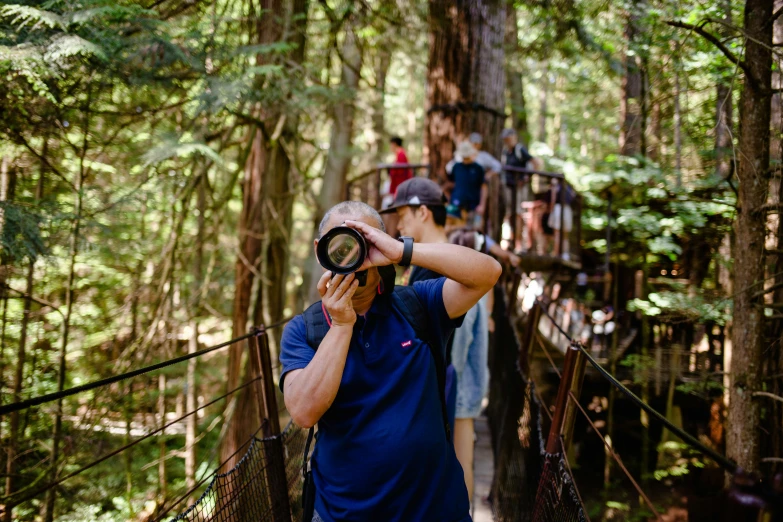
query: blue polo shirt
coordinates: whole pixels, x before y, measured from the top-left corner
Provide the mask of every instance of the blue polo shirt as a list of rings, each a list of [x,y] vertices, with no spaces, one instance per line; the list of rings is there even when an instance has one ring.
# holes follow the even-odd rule
[[[391,304],[390,297],[378,295],[366,316],[357,319],[348,353],[340,387],[334,402],[318,422],[318,434],[312,462],[313,477],[317,493],[315,509],[326,522],[347,521],[470,522],[469,503],[462,470],[452,445],[446,438],[442,417],[435,365],[429,347],[415,336],[413,328]],[[413,287],[426,309],[433,340],[444,353],[447,340],[461,321],[449,319],[442,298],[443,278],[414,283]],[[306,367],[316,353],[306,342],[305,324],[302,316],[297,316],[286,327],[282,337],[280,358],[283,368],[280,387],[287,372]]]

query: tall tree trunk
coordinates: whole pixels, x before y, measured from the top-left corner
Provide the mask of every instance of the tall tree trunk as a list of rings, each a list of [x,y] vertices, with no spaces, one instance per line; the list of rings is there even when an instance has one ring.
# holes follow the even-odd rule
[[[471,29],[469,22],[470,1],[465,0],[430,0],[428,21],[430,38],[427,80],[427,102],[428,108],[425,132],[426,152],[431,169],[431,175],[438,180],[445,180],[445,166],[453,158],[454,142],[458,134],[465,134],[465,125],[459,105],[470,99],[470,69],[473,64],[469,44]]]
[[[358,73],[361,69],[363,58],[359,47],[355,30],[359,26],[354,14],[346,23],[345,35],[341,50],[342,63],[340,80],[341,100],[335,104],[332,114],[333,120],[328,157],[327,157],[321,189],[317,201],[317,206],[313,224],[314,236],[317,237],[319,224],[327,210],[344,199],[347,173],[350,167],[353,153],[352,146],[356,106],[355,101],[360,78]],[[316,287],[320,272],[318,263],[314,256],[310,257],[310,283],[309,302],[314,302],[320,299]]]
[[[500,137],[505,121],[505,94],[506,80],[505,35],[507,9],[505,0],[483,0],[470,3],[471,9],[470,19],[471,41],[471,49],[476,49],[472,56],[473,62],[471,69],[471,98],[478,108],[471,113],[471,127],[465,131],[480,133],[483,137],[483,149],[499,158],[502,148]]]
[[[66,285],[66,291],[65,314],[63,318],[60,349],[58,356],[58,370],[57,391],[62,392],[65,388],[67,347],[69,338],[74,297],[75,267],[78,250],[80,229],[83,205],[84,172],[85,166],[82,156],[82,162],[77,177],[74,210],[74,215],[71,226],[69,253],[69,270]],[[51,462],[51,481],[56,480],[58,473],[60,445],[62,434],[62,410],[63,402],[61,398],[57,402],[52,441]],[[57,488],[52,488],[47,493],[44,518],[45,522],[52,522],[54,518],[54,512]],[[85,128],[85,142],[87,132]]]
[[[772,57],[771,53],[773,0],[746,0],[743,31],[747,38],[744,59],[747,69],[740,98],[738,170],[739,188],[738,211],[735,226],[735,289],[732,342],[732,353],[727,426],[727,455],[745,470],[758,471],[760,455],[759,446],[760,420],[759,403],[751,394],[762,387],[761,374],[763,339],[763,302],[759,293],[764,275],[765,215],[762,207],[766,203],[769,174],[769,128],[771,107],[770,100]]]
[[[32,297],[34,289],[34,278],[35,260],[31,259],[28,266],[22,319],[20,327],[20,337],[17,351],[15,372],[14,376],[12,402],[20,401],[23,384],[27,337],[32,303]],[[10,429],[7,450],[5,496],[12,495],[14,489],[13,480],[16,474],[15,463],[19,438],[19,412],[12,412],[10,420]],[[39,174],[35,197],[36,203],[40,202],[43,196],[45,174],[43,168]],[[13,509],[5,509],[4,520],[8,522],[12,520]],[[0,196],[7,196],[7,192]]]
[[[621,154],[629,156],[641,154],[642,130],[642,75],[640,58],[637,46],[637,40],[639,36],[638,22],[639,18],[639,12],[645,0],[632,0],[629,7],[630,11],[627,15],[625,34],[627,48],[624,58],[624,66],[625,72],[622,83],[621,114],[622,125],[620,139]]]
[[[537,140],[542,143],[546,143],[547,137],[548,104],[548,100],[550,87],[548,63],[546,61],[542,63],[542,72],[539,89],[539,114],[538,121]]]
[[[783,163],[783,100],[779,92],[772,96],[770,156],[774,174],[770,184],[770,193],[778,195],[774,203],[780,204],[783,199],[783,181],[780,170]],[[783,321],[778,319],[768,325],[769,338],[779,338],[779,343],[773,343],[766,357],[764,372],[768,377],[768,391],[779,396],[783,395],[783,378],[780,373],[783,368],[783,348],[780,343],[783,339]],[[762,454],[774,458],[783,457],[783,434],[778,430],[771,430],[762,442]],[[772,300],[776,303],[783,303],[783,253],[780,253],[772,259],[770,275],[774,275],[774,286],[778,289],[773,293]],[[768,426],[783,426],[783,404],[777,401],[769,404],[766,417]],[[783,252],[783,221],[779,216],[768,217],[768,224],[777,228],[776,246],[779,252]],[[779,90],[783,85],[780,69],[783,61],[779,55],[774,55],[775,60],[772,78],[772,89]],[[783,42],[783,21],[780,17],[775,20],[773,28],[773,46],[781,46]],[[775,0],[774,7],[775,13],[783,7],[783,0]],[[781,466],[776,463],[774,471],[779,471]]]
[[[190,319],[190,336],[188,342],[188,354],[198,351],[199,321],[202,307],[201,298],[202,294],[205,226],[205,213],[207,208],[206,191],[208,181],[207,168],[202,173],[197,189],[197,209],[198,209],[195,259],[193,265],[193,283],[191,293],[191,303],[192,315]],[[194,414],[189,416],[186,421],[185,446],[185,475],[186,489],[190,491],[195,485],[196,463],[196,443],[198,416]],[[185,408],[187,413],[195,411],[197,407],[197,394],[196,383],[197,359],[193,358],[188,361],[185,386],[186,386]]]
[[[522,72],[519,65],[520,56],[517,13],[513,0],[507,0],[506,5],[505,36],[504,34],[506,61],[506,77],[511,113],[511,127],[516,129],[522,143],[528,145],[530,141],[530,131],[528,124],[527,106],[522,78]]]
[[[680,48],[679,44],[675,44],[674,49],[675,55],[673,59],[674,75],[675,88],[674,97],[674,130],[675,162],[676,186],[681,188],[682,182],[682,138],[681,95],[680,62],[679,56]]]
[[[292,114],[283,114],[280,103],[253,107],[254,118],[263,124],[253,125],[248,134],[248,155],[246,160],[243,188],[243,205],[239,223],[239,251],[235,272],[235,291],[232,334],[237,337],[247,333],[251,303],[255,296],[255,309],[252,316],[254,322],[261,322],[265,303],[271,302],[264,299],[266,285],[255,279],[262,273],[264,236],[275,237],[266,244],[281,257],[264,263],[280,280],[270,299],[275,303],[273,313],[281,316],[284,304],[277,302],[278,294],[285,292],[284,276],[287,271],[287,239],[290,228],[290,196],[289,181],[290,159],[286,154],[283,143],[292,128],[285,123]],[[287,38],[295,44],[294,49],[284,56],[258,55],[257,64],[263,64],[275,60],[302,59],[304,51],[304,32],[302,28],[306,20],[307,1],[303,0],[262,0],[258,6],[249,2],[248,9],[256,22],[253,37],[258,44],[271,44]],[[221,445],[221,458],[230,468],[243,456],[236,452],[257,430],[261,423],[252,390],[245,387],[236,398],[236,407],[228,421],[229,429]],[[243,355],[247,348],[247,343],[236,343],[229,350],[228,390],[233,389],[240,385]],[[245,367],[245,381],[254,378],[259,373],[255,357],[248,357]],[[271,214],[277,223],[265,223]],[[258,85],[259,89],[272,88],[266,85]]]
[[[167,495],[166,453],[166,435],[164,429],[157,435],[159,456],[158,465],[158,498],[161,503],[165,502]],[[165,373],[161,373],[158,377],[158,396],[157,405],[158,421],[159,427],[163,427],[166,422],[166,401],[167,381]],[[168,356],[173,356],[174,352],[170,350]]]

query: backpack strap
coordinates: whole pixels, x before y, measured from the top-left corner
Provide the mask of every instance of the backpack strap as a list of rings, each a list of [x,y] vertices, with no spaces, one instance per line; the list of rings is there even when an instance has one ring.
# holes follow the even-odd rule
[[[317,350],[330,328],[325,311],[322,306],[322,301],[317,301],[305,310],[303,314],[306,330],[306,341],[313,350]]]
[[[445,431],[448,440],[452,441],[451,428],[448,421],[448,417],[445,394],[446,372],[445,355],[433,341],[428,327],[426,310],[414,288],[409,286],[396,287],[391,297],[392,306],[401,313],[406,320],[413,328],[417,338],[423,341],[429,348],[435,364],[438,388]]]

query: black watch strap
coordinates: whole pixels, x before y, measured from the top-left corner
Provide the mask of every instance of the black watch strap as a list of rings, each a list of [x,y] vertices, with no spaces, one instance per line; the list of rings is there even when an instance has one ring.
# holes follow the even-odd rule
[[[403,236],[399,238],[399,241],[403,242],[403,253],[401,261],[397,264],[400,266],[405,267],[410,266],[413,253],[414,238],[407,236]]]

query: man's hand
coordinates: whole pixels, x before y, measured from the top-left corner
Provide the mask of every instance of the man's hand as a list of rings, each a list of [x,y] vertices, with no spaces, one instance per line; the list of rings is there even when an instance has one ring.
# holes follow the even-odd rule
[[[328,271],[323,274],[318,283],[317,287],[325,309],[331,318],[332,323],[331,327],[340,326],[352,326],[356,321],[356,313],[353,309],[352,298],[358,286],[358,281],[353,273],[346,275],[338,274],[332,279],[332,272]]]
[[[368,253],[367,258],[359,270],[364,270],[373,267],[378,267],[398,263],[402,260],[403,250],[404,246],[402,242],[396,240],[381,230],[359,221],[347,220],[345,225],[356,230],[362,234],[366,241],[368,246]]]

